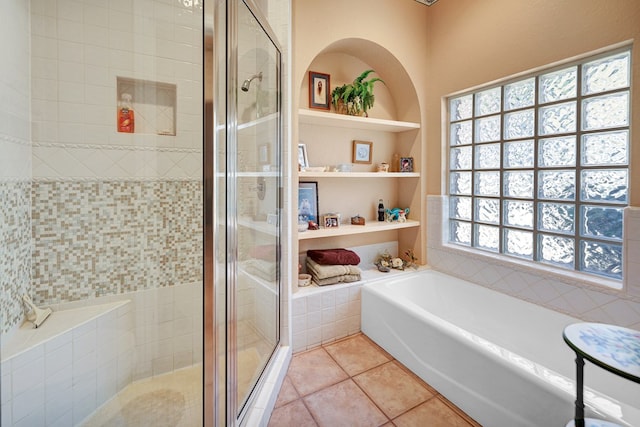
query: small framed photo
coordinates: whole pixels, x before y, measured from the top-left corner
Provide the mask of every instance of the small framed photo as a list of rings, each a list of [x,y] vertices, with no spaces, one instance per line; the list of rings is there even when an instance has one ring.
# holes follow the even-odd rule
[[[330,75],[313,71],[309,71],[309,108],[328,110],[330,109]]]
[[[372,164],[372,142],[360,141],[354,140],[352,144],[352,163],[361,164]]]
[[[400,160],[400,172],[412,172],[414,171],[413,158],[414,157],[401,157]]]
[[[326,214],[322,216],[322,224],[324,228],[336,228],[340,226],[340,216],[336,214]]]
[[[299,182],[298,199],[298,217],[311,221],[318,222],[318,182],[303,182]]]
[[[306,146],[304,143],[300,143],[299,145],[298,143],[298,161],[300,168],[304,169],[305,168],[309,167],[309,163],[308,158]]]

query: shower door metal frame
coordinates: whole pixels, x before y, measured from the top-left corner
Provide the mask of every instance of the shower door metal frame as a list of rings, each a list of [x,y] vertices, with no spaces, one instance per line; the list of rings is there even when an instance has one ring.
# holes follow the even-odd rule
[[[281,251],[283,183],[282,72],[282,49],[263,14],[252,0],[206,0],[204,6],[204,86],[204,199],[205,203],[204,228],[204,301],[205,307],[204,324],[204,389],[203,418],[205,426],[232,425],[240,425],[255,401],[255,395],[264,380],[264,373],[269,371],[273,357],[280,344],[282,282],[282,262]],[[241,1],[248,8],[276,50],[277,99],[276,104],[278,115],[276,152],[278,175],[276,196],[278,214],[276,244],[277,261],[276,276],[277,283],[276,314],[276,343],[269,359],[263,368],[261,376],[242,408],[238,408],[237,389],[237,328],[236,295],[238,254],[237,247],[238,214],[237,209],[237,133],[238,123],[237,94],[240,83],[238,77],[238,7]],[[217,322],[221,313],[215,313],[221,302],[215,300],[225,294],[226,330],[222,330]],[[216,256],[224,254],[225,273],[216,270]],[[223,373],[218,363],[219,354],[226,354],[226,365]],[[224,190],[225,198],[223,207],[216,194]],[[221,155],[220,147],[224,147],[225,162],[215,159]],[[211,52],[207,48],[207,37],[213,38]],[[212,104],[206,105],[207,94],[211,94]],[[221,173],[225,177],[223,186],[218,184]],[[216,224],[216,217],[220,221],[224,216],[224,224]],[[224,164],[224,171],[215,166]],[[224,286],[224,293],[215,291]],[[218,283],[224,276],[224,284]]]

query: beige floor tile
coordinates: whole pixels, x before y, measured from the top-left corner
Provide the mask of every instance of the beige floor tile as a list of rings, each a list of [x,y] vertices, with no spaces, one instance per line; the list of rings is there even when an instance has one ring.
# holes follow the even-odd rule
[[[387,418],[350,378],[349,379],[314,393],[304,398],[305,403],[320,427],[363,427],[380,426],[388,422]]]
[[[303,400],[296,400],[292,402],[277,408],[272,413],[267,427],[317,427],[316,423],[302,401]]]
[[[292,360],[288,371],[288,375],[296,390],[301,396],[305,396],[328,386],[335,384],[349,377],[329,355],[323,348],[313,350],[295,355]]]
[[[325,346],[326,350],[350,376],[353,376],[391,360],[385,352],[362,335],[358,335],[354,337]]]
[[[389,418],[394,418],[434,396],[434,394],[419,381],[402,369],[396,361],[392,361],[365,372],[353,378],[356,382]]]
[[[424,403],[408,412],[393,420],[393,423],[398,427],[468,427],[473,426],[460,415],[441,400],[436,397]]]
[[[275,405],[276,408],[284,405],[290,402],[299,398],[299,396],[292,383],[289,377],[290,376],[286,376],[284,380],[277,398]]]

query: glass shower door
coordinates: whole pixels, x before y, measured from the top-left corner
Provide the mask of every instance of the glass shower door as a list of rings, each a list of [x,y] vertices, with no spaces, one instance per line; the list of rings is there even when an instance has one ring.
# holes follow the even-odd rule
[[[235,255],[237,262],[233,268],[235,289],[234,296],[235,319],[230,319],[229,348],[235,348],[235,372],[237,381],[236,406],[238,415],[242,412],[279,341],[280,255],[281,167],[280,66],[280,52],[258,12],[252,10],[243,2],[239,2],[237,14],[237,60],[235,97],[237,130],[234,138],[228,139],[229,160],[234,163],[229,170],[235,170],[235,188],[228,194],[236,212],[235,221]]]

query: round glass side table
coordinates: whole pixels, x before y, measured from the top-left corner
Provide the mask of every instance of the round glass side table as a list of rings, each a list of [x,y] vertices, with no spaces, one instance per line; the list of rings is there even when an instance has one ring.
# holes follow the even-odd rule
[[[576,353],[576,395],[574,420],[569,421],[566,427],[619,427],[616,423],[588,418],[584,419],[583,382],[584,359],[614,374],[640,384],[640,332],[630,329],[613,325],[597,323],[576,323],[568,326],[564,329],[563,336],[565,342]]]

